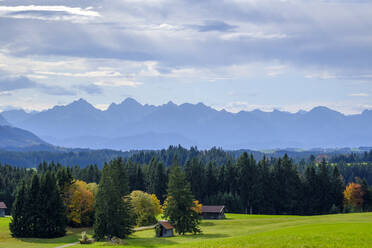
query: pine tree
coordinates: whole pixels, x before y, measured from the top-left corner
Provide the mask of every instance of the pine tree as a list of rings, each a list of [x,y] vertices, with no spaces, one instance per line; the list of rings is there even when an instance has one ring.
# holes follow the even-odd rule
[[[167,178],[163,164],[156,159],[157,158],[152,158],[149,165],[148,169],[147,182],[147,193],[154,194],[162,201],[164,200],[166,193],[166,188]]]
[[[40,221],[38,224],[39,227],[35,237],[50,238],[64,236],[66,232],[66,223],[67,223],[65,206],[59,190],[57,186],[55,176],[49,171],[42,176],[40,186]]]
[[[339,172],[338,168],[337,166],[333,168],[331,183],[331,192],[333,201],[332,201],[335,206],[342,212],[343,208],[343,201],[344,197],[343,196],[343,192],[345,188],[344,180]]]
[[[133,232],[133,227],[135,224],[135,218],[133,214],[129,200],[126,196],[128,193],[128,180],[123,163],[121,159],[116,159],[107,164],[105,164],[102,173],[98,191],[96,198],[96,207],[94,229],[94,235],[99,241],[106,237],[109,239],[115,236],[119,238],[124,238]]]
[[[206,183],[206,194],[208,197],[209,198],[213,196],[217,193],[218,188],[216,174],[215,164],[211,162],[209,162],[206,167],[205,177]]]
[[[168,189],[168,197],[165,203],[164,216],[169,219],[172,224],[175,228],[176,232],[183,235],[186,233],[193,233],[195,234],[201,232],[199,227],[200,221],[200,215],[192,208],[195,208],[193,196],[191,192],[190,185],[187,181],[185,175],[182,171],[180,166],[176,165],[172,166],[171,171],[169,176]]]
[[[59,237],[65,235],[66,222],[65,207],[56,183],[54,175],[47,169],[41,180],[40,180],[38,175],[34,174],[31,181],[31,185],[28,187],[24,181],[21,182],[13,208],[12,215],[13,218],[10,227],[13,236],[18,237],[31,237],[50,238]]]
[[[38,175],[34,174],[31,181],[31,185],[28,193],[27,202],[27,210],[28,208],[27,214],[28,226],[31,238],[32,237],[37,237],[41,227],[40,225],[41,217],[41,206],[45,203],[41,202],[40,189],[40,180]]]
[[[248,153],[244,152],[237,161],[237,165],[239,170],[239,183],[240,189],[239,189],[242,200],[243,205],[245,209],[245,213],[250,213],[252,214],[255,209],[257,205],[257,200],[259,196],[257,189],[259,189],[258,180],[258,172],[255,161],[252,155],[249,158]]]
[[[9,227],[13,237],[26,237],[30,236],[30,232],[28,227],[27,212],[27,198],[28,190],[26,184],[24,180],[22,180],[17,190],[16,197],[12,209],[12,217],[11,222],[9,225]]]
[[[259,178],[259,185],[260,189],[259,190],[260,194],[258,200],[260,201],[258,206],[260,210],[259,211],[260,213],[271,214],[273,213],[272,204],[272,180],[269,168],[268,161],[265,156],[264,156],[262,160],[258,162]]]

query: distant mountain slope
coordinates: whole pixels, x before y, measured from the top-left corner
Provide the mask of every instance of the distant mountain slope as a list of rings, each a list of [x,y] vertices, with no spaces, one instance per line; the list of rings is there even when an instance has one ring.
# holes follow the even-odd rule
[[[217,146],[227,149],[239,149],[244,148],[259,149],[295,147],[307,148],[318,147],[355,147],[372,145],[372,111],[367,110],[360,114],[354,115],[346,115],[324,107],[317,107],[309,111],[300,111],[294,114],[276,110],[269,112],[265,112],[258,110],[247,112],[231,113],[224,110],[218,111],[201,103],[177,105],[171,102],[160,106],[143,105],[131,98],[128,98],[120,104],[111,104],[107,110],[103,111],[97,109],[82,99],[65,106],[56,106],[51,109],[37,113],[29,114],[21,121],[16,123],[18,127],[31,131],[43,139],[54,144],[70,147],[105,148],[128,150],[133,149],[155,149],[180,144],[185,146],[196,145],[201,148],[207,148]],[[5,116],[10,113],[3,112]]]
[[[25,120],[37,112],[34,111],[30,113],[28,113],[21,109],[13,109],[15,110],[11,110],[3,111],[1,114],[7,121],[13,125],[17,126],[17,125]]]
[[[9,126],[0,126],[0,149],[16,150],[20,149],[27,150],[51,150],[52,146],[42,140],[38,137],[32,133],[28,131],[22,129]]]
[[[9,127],[10,123],[0,114],[0,126],[4,126],[8,125]]]

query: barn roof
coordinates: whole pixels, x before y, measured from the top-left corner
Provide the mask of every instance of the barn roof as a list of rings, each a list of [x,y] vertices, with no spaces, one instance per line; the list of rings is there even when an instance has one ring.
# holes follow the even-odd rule
[[[7,209],[7,207],[5,203],[4,202],[0,202],[0,209]]]
[[[211,205],[203,205],[202,208],[202,213],[221,213],[225,207],[224,205],[213,206]]]
[[[173,227],[170,223],[169,221],[159,221],[159,224],[163,226],[164,228],[168,230],[173,229]]]

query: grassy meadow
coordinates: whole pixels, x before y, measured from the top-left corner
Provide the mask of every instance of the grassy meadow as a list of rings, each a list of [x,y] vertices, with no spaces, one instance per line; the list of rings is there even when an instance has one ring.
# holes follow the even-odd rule
[[[170,246],[177,247],[203,247],[207,248],[222,247],[300,247],[306,248],[315,247],[343,247],[347,248],[354,247],[372,247],[372,213],[362,213],[358,214],[343,214],[305,217],[301,216],[276,216],[254,215],[227,214],[227,220],[204,220],[201,226],[204,234],[196,235],[177,236],[169,238],[155,238],[153,230],[140,231],[133,234],[130,238],[125,240],[126,244],[121,247],[166,247]],[[11,237],[8,228],[9,218],[0,218],[0,247],[8,248],[19,247],[26,248],[41,247],[57,247],[66,244],[76,242],[80,234],[83,229],[69,229],[66,237],[54,239],[16,239]],[[111,244],[104,242],[97,242],[91,245],[83,245],[83,247],[91,248],[96,247],[106,247]],[[80,244],[71,247],[82,247]],[[90,229],[87,233],[91,233]]]

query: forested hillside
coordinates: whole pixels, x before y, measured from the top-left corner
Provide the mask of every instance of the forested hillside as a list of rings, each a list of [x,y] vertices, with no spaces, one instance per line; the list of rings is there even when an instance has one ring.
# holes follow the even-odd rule
[[[176,155],[182,165],[195,157],[205,162],[213,161],[219,164],[225,163],[229,160],[234,161],[242,154],[246,152],[253,155],[256,160],[261,160],[264,156],[278,158],[286,154],[299,164],[303,164],[311,159],[320,161],[324,157],[331,161],[359,162],[368,161],[372,161],[371,159],[366,159],[364,154],[371,149],[367,147],[362,147],[355,151],[348,148],[340,149],[321,149],[303,150],[291,149],[260,151],[255,151],[246,149],[236,150],[225,150],[216,147],[206,150],[201,150],[194,146],[189,149],[179,146],[170,146],[166,149],[156,150],[143,150],[121,151],[105,149],[100,150],[82,149],[74,149],[55,147],[48,150],[38,150],[38,147],[34,147],[36,150],[21,149],[17,151],[7,150],[0,150],[0,163],[5,164],[9,164],[21,167],[34,168],[39,164],[45,161],[58,163],[71,166],[76,165],[84,167],[90,164],[95,164],[102,168],[104,163],[115,158],[120,157],[125,159],[129,158],[136,163],[148,164],[154,156],[166,166],[170,166],[173,158]]]

